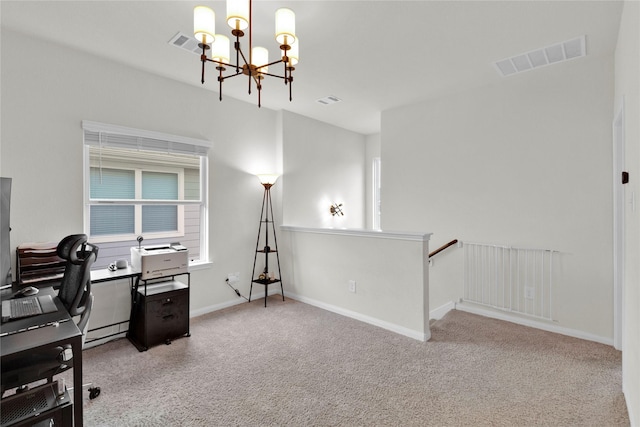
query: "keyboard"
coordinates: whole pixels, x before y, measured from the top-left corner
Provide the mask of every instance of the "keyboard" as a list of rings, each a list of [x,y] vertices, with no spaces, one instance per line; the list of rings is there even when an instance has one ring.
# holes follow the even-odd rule
[[[31,296],[14,299],[4,300],[2,302],[2,321],[3,323],[8,321],[57,311],[57,307],[51,295],[45,295],[43,296]]]
[[[36,298],[26,298],[20,299],[10,300],[11,309],[11,313],[13,318],[18,318],[32,316],[42,314],[42,309],[39,302]]]

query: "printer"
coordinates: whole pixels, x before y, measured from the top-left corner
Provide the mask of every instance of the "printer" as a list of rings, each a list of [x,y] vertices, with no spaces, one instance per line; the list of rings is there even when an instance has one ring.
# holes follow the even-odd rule
[[[130,247],[131,257],[131,265],[134,270],[140,271],[142,280],[145,280],[187,273],[189,261],[187,248],[178,244],[168,244],[164,245],[155,245],[136,247]]]

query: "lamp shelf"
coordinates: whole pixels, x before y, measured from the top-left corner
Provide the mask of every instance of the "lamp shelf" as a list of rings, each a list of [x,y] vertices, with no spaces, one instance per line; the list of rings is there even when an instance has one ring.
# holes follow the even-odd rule
[[[278,279],[255,279],[251,282],[264,285],[267,285],[280,282],[282,280]]]
[[[256,250],[256,252],[261,253],[276,253],[277,251],[277,249],[271,249],[267,250],[263,249],[258,249],[260,250]]]

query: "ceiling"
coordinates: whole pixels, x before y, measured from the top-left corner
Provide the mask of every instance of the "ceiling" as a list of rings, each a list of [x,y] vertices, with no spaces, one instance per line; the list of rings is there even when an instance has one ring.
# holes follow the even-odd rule
[[[496,71],[494,61],[586,35],[587,56],[611,55],[615,47],[622,6],[618,1],[376,1],[319,0],[277,1],[253,0],[253,42],[269,48],[271,62],[276,58],[277,45],[273,37],[274,13],[278,7],[288,6],[296,12],[296,29],[300,42],[300,61],[294,74],[293,101],[289,103],[287,90],[280,79],[267,78],[263,83],[262,104],[265,108],[290,111],[367,135],[379,132],[381,111],[447,95],[477,87],[499,84],[506,79],[528,79],[536,70],[503,78]],[[218,85],[214,67],[208,67],[205,86],[200,83],[200,63],[198,55],[175,47],[168,43],[177,32],[193,35],[193,6],[201,4],[212,7],[216,12],[216,32],[231,36],[225,23],[226,5],[225,1],[23,1],[1,0],[0,7],[2,29],[11,29],[46,39],[208,90],[217,98]],[[233,79],[224,83],[223,97],[232,97],[257,104],[256,92],[248,96],[246,82]],[[330,95],[340,98],[341,102],[326,106],[315,101]],[[547,66],[547,72],[564,64]],[[240,41],[246,46],[248,36]]]

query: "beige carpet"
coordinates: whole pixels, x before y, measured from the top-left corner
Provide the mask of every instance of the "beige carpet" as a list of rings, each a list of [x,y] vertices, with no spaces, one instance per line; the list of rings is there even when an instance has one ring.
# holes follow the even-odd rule
[[[191,336],[139,353],[125,338],[85,351],[85,380],[93,380],[103,391],[97,399],[90,401],[85,391],[85,426],[100,426],[466,426],[603,426],[630,425],[621,388],[621,354],[610,347],[453,310],[432,326],[432,340],[423,343],[298,302],[271,297],[265,309],[262,299],[192,319]]]

